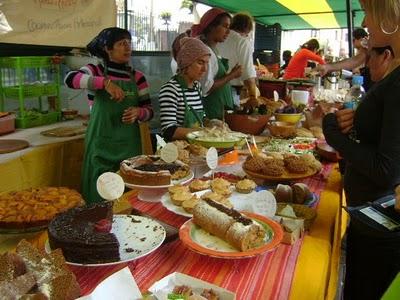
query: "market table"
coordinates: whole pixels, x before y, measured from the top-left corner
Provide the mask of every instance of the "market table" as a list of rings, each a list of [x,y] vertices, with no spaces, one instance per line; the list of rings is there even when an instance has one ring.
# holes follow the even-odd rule
[[[337,286],[341,238],[344,231],[344,223],[341,207],[341,180],[336,165],[325,164],[322,173],[301,181],[308,184],[320,199],[316,205],[318,216],[310,230],[305,236],[293,245],[280,244],[275,250],[256,257],[237,260],[225,260],[200,255],[189,250],[178,240],[167,243],[149,255],[130,263],[104,267],[71,267],[76,276],[84,294],[88,293],[103,279],[118,270],[128,265],[141,290],[146,291],[154,282],[171,273],[176,271],[184,273],[218,285],[235,292],[238,299],[334,299]],[[178,228],[188,219],[166,210],[160,203],[148,203],[137,200],[137,191],[132,191],[125,194],[122,200],[117,203],[115,211],[125,211],[132,206],[137,209]],[[32,240],[35,245],[42,249],[47,236],[43,233]]]

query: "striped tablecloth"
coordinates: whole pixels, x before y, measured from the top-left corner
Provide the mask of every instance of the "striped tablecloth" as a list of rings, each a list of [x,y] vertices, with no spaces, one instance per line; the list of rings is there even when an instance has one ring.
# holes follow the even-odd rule
[[[76,275],[83,294],[87,294],[103,279],[118,270],[128,265],[140,289],[144,292],[156,281],[175,271],[187,274],[223,287],[236,293],[238,299],[288,299],[290,292],[294,272],[298,255],[303,242],[302,238],[293,245],[280,244],[275,250],[256,257],[237,260],[228,260],[209,257],[195,253],[186,248],[178,239],[163,245],[154,252],[147,256],[132,262],[115,266],[99,267],[71,267]],[[161,203],[149,203],[138,200],[134,192],[129,200],[134,207],[139,210],[178,228],[188,218],[176,215],[163,207]],[[319,196],[325,185],[332,168],[332,164],[326,164],[321,173],[301,181],[308,184],[313,192]]]

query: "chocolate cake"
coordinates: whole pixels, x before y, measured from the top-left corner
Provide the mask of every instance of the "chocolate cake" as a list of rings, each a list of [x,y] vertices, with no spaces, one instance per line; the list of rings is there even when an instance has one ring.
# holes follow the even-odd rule
[[[84,264],[114,262],[120,260],[119,249],[119,242],[114,234],[103,229],[112,226],[104,226],[104,223],[112,223],[113,214],[111,202],[103,202],[94,205],[82,207],[77,207],[60,214],[50,222],[48,229],[49,242],[51,249],[61,248],[64,256],[68,262],[80,263]]]

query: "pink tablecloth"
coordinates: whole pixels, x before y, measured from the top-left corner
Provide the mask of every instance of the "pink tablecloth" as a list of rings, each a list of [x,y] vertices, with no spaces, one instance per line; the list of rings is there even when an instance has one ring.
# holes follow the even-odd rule
[[[256,257],[237,260],[231,260],[212,258],[195,253],[186,248],[178,239],[163,245],[152,254],[127,264],[140,288],[144,292],[156,281],[175,271],[184,273],[223,287],[236,293],[238,299],[288,299],[297,258],[302,244],[302,240],[297,241],[294,245],[279,245],[275,250]],[[100,281],[114,272],[126,266],[126,263],[115,266],[103,267],[72,267],[84,294],[90,292]],[[150,203],[139,201],[135,196],[130,199],[131,204],[137,209],[178,228],[185,222],[188,218],[176,215],[163,207],[161,203]],[[327,164],[321,173],[301,181],[308,184],[313,192],[318,196],[325,186],[327,177],[333,165]]]

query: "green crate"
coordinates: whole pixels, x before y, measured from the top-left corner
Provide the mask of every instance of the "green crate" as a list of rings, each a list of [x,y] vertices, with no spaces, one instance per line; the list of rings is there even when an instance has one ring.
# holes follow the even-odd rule
[[[49,56],[23,56],[21,57],[1,57],[0,60],[0,67],[7,68],[29,68],[42,67],[51,66],[52,64],[51,57]]]
[[[16,118],[16,127],[19,128],[29,128],[44,125],[55,123],[61,120],[61,113],[59,112],[47,112],[49,113],[36,114],[35,116],[19,117]]]

